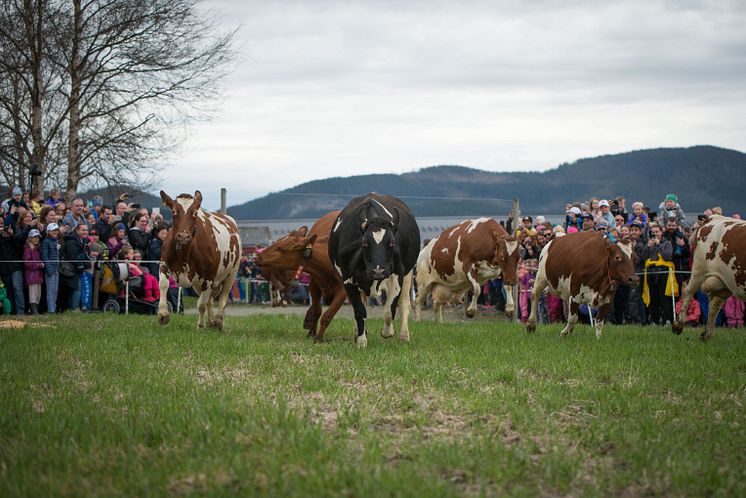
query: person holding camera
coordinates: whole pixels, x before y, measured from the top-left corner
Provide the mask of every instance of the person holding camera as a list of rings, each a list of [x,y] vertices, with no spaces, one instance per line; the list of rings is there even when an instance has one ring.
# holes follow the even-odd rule
[[[666,218],[665,231],[662,236],[671,243],[673,249],[672,258],[676,272],[676,279],[680,288],[681,288],[685,275],[683,272],[689,272],[690,268],[690,259],[691,253],[688,239],[679,226],[675,217]]]
[[[659,205],[658,214],[661,220],[667,220],[672,217],[676,218],[676,221],[679,226],[686,220],[685,214],[678,202],[678,197],[674,194],[667,194],[663,202]]]
[[[661,225],[650,223],[650,237],[643,251],[643,257],[645,261],[645,273],[643,285],[643,300],[647,306],[648,323],[662,325],[673,320],[673,306],[668,288],[671,272],[674,268],[672,260],[673,249],[670,241],[663,236]]]

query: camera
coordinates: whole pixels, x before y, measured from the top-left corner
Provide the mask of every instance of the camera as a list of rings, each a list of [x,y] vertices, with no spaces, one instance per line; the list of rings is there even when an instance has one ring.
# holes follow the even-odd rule
[[[697,216],[697,219],[700,221],[704,221],[707,217],[706,215],[702,214],[701,214]]]

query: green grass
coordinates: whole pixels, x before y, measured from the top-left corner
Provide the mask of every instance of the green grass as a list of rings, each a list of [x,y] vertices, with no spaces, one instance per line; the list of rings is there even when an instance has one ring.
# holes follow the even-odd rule
[[[352,320],[339,318],[331,324],[325,345],[312,344],[300,330],[303,317],[263,316],[227,319],[224,332],[196,331],[196,316],[175,316],[167,327],[159,327],[151,316],[66,315],[36,322],[50,326],[0,330],[0,496],[473,496],[746,496],[746,334],[719,328],[711,342],[702,345],[692,329],[677,337],[663,328],[606,327],[599,342],[588,326],[578,326],[571,338],[559,338],[560,326],[542,326],[530,337],[517,325],[483,322],[457,324],[411,323],[412,343],[380,339],[381,319],[370,319],[369,347],[358,351],[352,339]]]

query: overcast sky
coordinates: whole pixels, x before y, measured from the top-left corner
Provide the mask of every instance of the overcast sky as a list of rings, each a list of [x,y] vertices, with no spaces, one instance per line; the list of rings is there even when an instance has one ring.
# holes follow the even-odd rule
[[[604,2],[597,0],[388,1],[318,0],[287,1],[203,0],[203,6],[217,14],[224,28],[238,27],[236,68],[224,83],[223,96],[211,121],[191,125],[184,148],[164,166],[162,187],[170,193],[201,189],[207,208],[218,208],[220,187],[227,187],[230,206],[314,179],[372,173],[401,173],[439,164],[456,164],[492,171],[545,170],[576,159],[645,148],[708,144],[746,151],[746,1],[693,0]]]

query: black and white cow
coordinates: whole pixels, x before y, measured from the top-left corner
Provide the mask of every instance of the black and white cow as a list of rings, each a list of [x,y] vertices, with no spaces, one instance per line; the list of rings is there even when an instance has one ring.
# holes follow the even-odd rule
[[[414,216],[406,204],[396,197],[371,193],[351,200],[334,222],[329,240],[329,257],[337,272],[341,275],[346,292],[353,306],[357,332],[357,346],[363,348],[367,346],[365,327],[367,312],[361,293],[367,296],[385,290],[387,299],[384,316],[384,325],[381,335],[386,338],[393,336],[392,320],[395,316],[397,304],[401,309],[401,322],[400,340],[409,341],[408,320],[413,269],[419,253],[420,243],[419,229]]]

